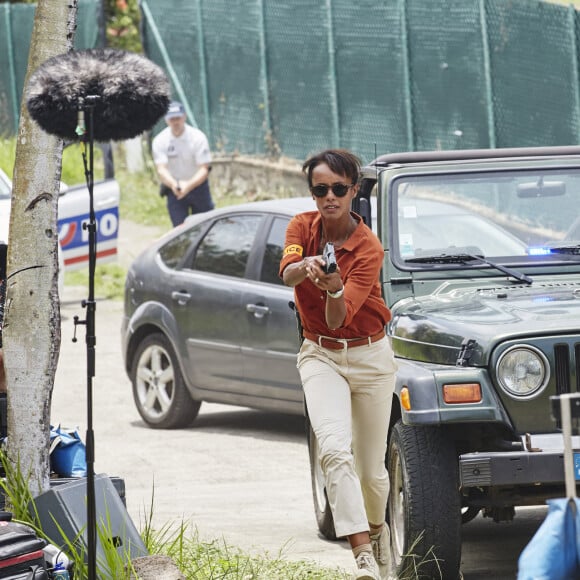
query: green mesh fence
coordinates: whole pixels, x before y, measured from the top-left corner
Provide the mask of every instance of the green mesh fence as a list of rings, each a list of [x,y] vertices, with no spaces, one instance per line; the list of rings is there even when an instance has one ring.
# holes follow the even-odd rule
[[[276,153],[300,159],[314,151],[331,146],[349,147],[367,160],[379,153],[392,151],[578,144],[578,17],[573,8],[531,0],[382,0],[294,0],[282,3],[277,0],[197,0],[185,8],[180,0],[166,0],[162,3],[145,1],[150,19],[144,26],[161,30],[156,46],[147,35],[146,52],[161,65],[159,43],[179,74],[172,80],[195,112],[197,124],[206,131],[215,150],[253,154]],[[176,18],[187,23],[187,39],[173,34],[169,21]]]
[[[335,124],[335,73],[328,48],[331,13],[328,9],[328,2],[313,2],[309,0],[295,0],[291,3],[264,1],[267,54],[268,85],[270,96],[270,113],[273,139],[283,153],[288,156],[299,158],[310,151],[338,144]]]
[[[303,160],[311,152],[332,146],[349,147],[367,161],[377,153],[412,150],[578,144],[580,140],[579,53],[580,16],[572,7],[531,0],[256,0],[141,0],[145,54],[165,69],[172,84],[174,98],[184,102],[191,122],[205,131],[215,152],[285,156]],[[13,132],[25,70],[33,13],[33,6],[0,4],[0,132]],[[93,46],[96,42],[96,0],[80,0],[77,46]]]
[[[414,149],[421,150],[489,147],[488,121],[486,116],[484,60],[479,3],[465,0],[450,0],[435,3],[412,0],[407,3],[407,22],[409,49],[409,67],[411,71]]]
[[[35,4],[0,4],[0,135],[14,134],[17,129],[20,105],[28,61],[28,52],[33,26]],[[77,16],[77,31],[75,37],[75,47],[79,49],[95,47],[97,40],[97,28],[95,24],[98,18],[97,5],[95,0],[79,0]]]
[[[217,149],[258,153],[265,150],[266,127],[263,83],[265,76],[260,57],[263,51],[263,42],[260,34],[262,17],[260,3],[243,0],[214,0],[203,3],[202,18],[203,31],[207,29],[209,33],[204,34],[205,64],[206,71],[221,71],[225,74],[208,74],[207,93],[210,120],[209,129],[212,141]],[[227,62],[227,71],[223,68]],[[219,22],[219,29],[214,28]]]
[[[340,145],[348,146],[366,159],[373,159],[376,151],[385,153],[413,149],[411,129],[411,111],[409,107],[407,71],[407,49],[403,27],[404,19],[403,3],[395,1],[379,3],[374,0],[360,0],[356,2],[342,2],[339,8],[333,5],[333,20],[336,74],[338,102]]]
[[[493,78],[494,115],[497,146],[514,146],[556,144],[573,144],[578,142],[578,74],[575,11],[571,8],[540,2],[506,2],[502,0],[487,0],[487,17],[489,24],[489,49]],[[522,23],[517,26],[509,23]]]

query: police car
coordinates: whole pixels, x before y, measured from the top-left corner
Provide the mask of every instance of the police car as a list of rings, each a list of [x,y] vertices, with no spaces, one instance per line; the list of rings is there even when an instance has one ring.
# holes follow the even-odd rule
[[[88,231],[82,225],[89,222],[89,194],[86,186],[69,187],[62,184],[58,205],[59,259],[61,269],[72,270],[88,266]],[[97,264],[116,260],[117,249],[119,218],[119,204],[120,194],[118,182],[113,178],[95,182],[93,188],[94,208],[97,225]],[[11,202],[11,181],[0,168],[0,242],[7,243],[8,238]]]

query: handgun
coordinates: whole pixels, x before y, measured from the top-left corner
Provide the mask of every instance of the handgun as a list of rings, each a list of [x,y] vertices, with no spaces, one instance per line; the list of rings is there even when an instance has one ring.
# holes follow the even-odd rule
[[[335,272],[337,269],[337,265],[333,243],[329,242],[325,246],[323,252],[323,257],[325,264],[322,268],[325,273],[328,274]]]

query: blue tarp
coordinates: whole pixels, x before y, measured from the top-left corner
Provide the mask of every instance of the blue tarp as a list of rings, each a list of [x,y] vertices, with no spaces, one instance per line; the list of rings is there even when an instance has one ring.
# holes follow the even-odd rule
[[[518,561],[518,573],[517,580],[569,580],[580,579],[580,504],[578,498],[572,499],[562,499],[548,500],[549,509],[546,518],[536,533],[522,552]]]

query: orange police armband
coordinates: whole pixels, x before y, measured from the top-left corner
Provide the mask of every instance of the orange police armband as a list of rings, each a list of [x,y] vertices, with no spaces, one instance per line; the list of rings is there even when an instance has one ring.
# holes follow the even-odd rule
[[[284,256],[288,255],[295,254],[301,257],[303,254],[303,247],[297,244],[291,244],[284,249],[283,254]]]

